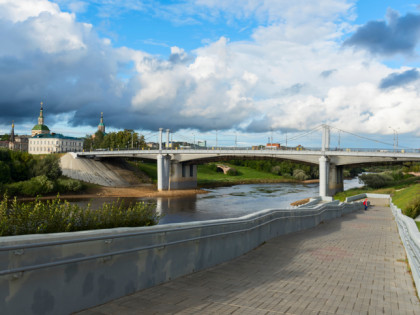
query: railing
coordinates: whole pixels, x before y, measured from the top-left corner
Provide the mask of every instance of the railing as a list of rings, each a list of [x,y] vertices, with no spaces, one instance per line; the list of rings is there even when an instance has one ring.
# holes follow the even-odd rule
[[[262,151],[267,152],[290,151],[307,151],[318,152],[323,150],[319,147],[295,147],[267,148],[239,147],[219,147],[191,147],[169,148],[162,148],[163,151],[220,151]],[[420,153],[420,149],[397,149],[395,150],[391,149],[369,148],[330,148],[325,151],[332,152],[367,152],[390,153]],[[131,151],[156,151],[160,148],[146,148],[142,149],[136,148],[110,148],[106,149],[96,149],[83,152],[95,152],[124,151],[122,152]]]

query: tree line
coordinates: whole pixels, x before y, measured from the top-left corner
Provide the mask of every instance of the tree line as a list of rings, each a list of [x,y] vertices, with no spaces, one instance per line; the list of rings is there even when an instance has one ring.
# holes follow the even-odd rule
[[[93,135],[86,135],[84,143],[84,150],[86,151],[98,149],[107,149],[111,150],[126,149],[134,148],[137,149],[141,149],[146,147],[146,143],[143,135],[138,134],[132,130],[125,129],[124,131],[105,133],[99,130]]]
[[[25,152],[0,149],[0,194],[6,193],[10,196],[22,195],[27,196],[35,196],[41,194],[72,192],[76,192],[84,189],[85,187],[80,181],[61,177],[63,176],[59,162],[59,155],[53,154],[42,156],[35,156]]]

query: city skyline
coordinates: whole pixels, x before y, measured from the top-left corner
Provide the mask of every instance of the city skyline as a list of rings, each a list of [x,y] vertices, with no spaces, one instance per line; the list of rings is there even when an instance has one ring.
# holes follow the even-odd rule
[[[392,143],[395,132],[399,134],[402,147],[419,148],[420,86],[420,5],[410,1],[368,1],[322,0],[315,4],[310,1],[245,1],[241,2],[212,0],[188,1],[108,1],[104,5],[100,1],[36,0],[9,1],[1,0],[0,5],[0,27],[4,40],[0,53],[2,99],[0,103],[0,133],[9,133],[13,119],[17,133],[23,134],[32,128],[41,101],[45,103],[46,123],[55,132],[81,137],[95,132],[102,111],[108,131],[132,129],[148,135],[158,131],[159,127],[172,129],[184,137],[207,140],[214,139],[218,129],[220,143],[264,144],[273,133],[275,142],[284,142],[286,135],[293,136],[314,128],[324,123],[386,143]],[[335,135],[337,144],[347,145],[345,136]]]

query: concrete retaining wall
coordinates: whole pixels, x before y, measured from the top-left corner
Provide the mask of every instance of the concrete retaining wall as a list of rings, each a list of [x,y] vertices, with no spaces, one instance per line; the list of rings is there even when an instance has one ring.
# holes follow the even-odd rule
[[[390,207],[395,217],[397,223],[400,236],[405,248],[407,255],[408,262],[410,266],[413,278],[418,294],[420,294],[420,233],[414,220],[413,219],[402,214],[402,211],[398,207],[393,204],[391,199]]]
[[[266,241],[277,236],[313,227],[324,221],[339,217],[343,214],[362,209],[361,202],[349,204],[325,203],[312,208],[302,208],[291,210],[266,210],[239,218],[206,221],[137,228],[124,228],[68,233],[4,237],[0,237],[0,309],[2,314],[67,314],[103,303],[190,273],[210,267],[239,256],[251,250]]]
[[[96,161],[92,159],[80,158],[79,159],[75,153],[66,153],[60,160],[60,164],[62,169],[63,175],[75,179],[104,186],[119,187],[126,187],[134,184],[121,176],[121,172],[124,171],[113,165],[100,161]]]

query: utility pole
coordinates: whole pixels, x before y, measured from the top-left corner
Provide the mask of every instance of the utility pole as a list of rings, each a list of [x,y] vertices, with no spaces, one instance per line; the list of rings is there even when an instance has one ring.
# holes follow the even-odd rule
[[[394,153],[398,148],[398,134],[397,130],[392,127],[389,126],[389,128],[393,130],[394,134],[393,137],[393,141]]]

